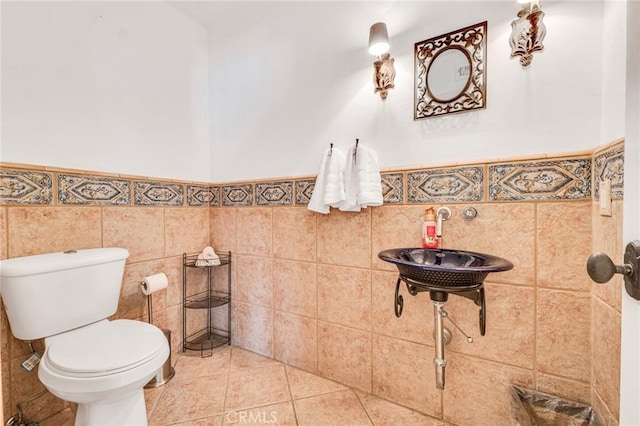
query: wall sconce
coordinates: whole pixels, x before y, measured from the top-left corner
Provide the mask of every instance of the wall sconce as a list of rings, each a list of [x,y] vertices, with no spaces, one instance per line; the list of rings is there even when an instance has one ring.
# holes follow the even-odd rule
[[[379,22],[374,24],[370,27],[369,40],[369,53],[379,58],[373,63],[374,67],[373,79],[374,85],[374,93],[379,93],[382,99],[386,99],[388,94],[388,90],[394,87],[395,72],[394,65],[394,60],[388,52],[389,46],[387,28],[385,23]]]
[[[528,0],[517,0],[525,6],[518,13],[518,19],[511,22],[512,30],[510,41],[512,51],[511,57],[521,56],[520,62],[523,67],[530,65],[533,53],[545,49],[542,43],[546,33],[546,28],[543,22],[544,14],[539,6],[538,0],[526,1]]]

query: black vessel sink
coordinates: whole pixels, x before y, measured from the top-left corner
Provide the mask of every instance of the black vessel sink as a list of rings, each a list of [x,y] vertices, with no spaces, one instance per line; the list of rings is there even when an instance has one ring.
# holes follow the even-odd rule
[[[489,273],[509,270],[513,268],[513,264],[502,258],[487,254],[459,250],[445,249],[401,248],[382,250],[377,256],[383,260],[395,264],[403,278],[411,280],[413,284],[423,284],[431,289],[435,288],[450,289],[473,288],[481,285]]]

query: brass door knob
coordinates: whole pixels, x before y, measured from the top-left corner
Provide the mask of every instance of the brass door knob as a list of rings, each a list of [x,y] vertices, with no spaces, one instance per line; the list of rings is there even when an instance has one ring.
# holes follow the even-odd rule
[[[606,283],[617,273],[624,275],[626,292],[636,300],[640,300],[640,241],[633,241],[627,245],[624,257],[624,264],[620,265],[616,265],[609,256],[601,252],[594,253],[588,258],[587,265],[587,271],[592,280],[598,283]]]

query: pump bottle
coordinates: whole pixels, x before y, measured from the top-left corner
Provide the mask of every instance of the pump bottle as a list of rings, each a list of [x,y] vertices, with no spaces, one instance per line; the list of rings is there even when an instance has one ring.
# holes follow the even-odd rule
[[[436,215],[434,207],[430,207],[425,210],[425,217],[423,225],[422,234],[422,248],[438,248],[438,239],[436,233]]]

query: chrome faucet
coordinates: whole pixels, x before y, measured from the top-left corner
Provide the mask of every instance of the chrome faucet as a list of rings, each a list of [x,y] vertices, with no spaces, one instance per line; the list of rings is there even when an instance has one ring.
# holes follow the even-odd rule
[[[443,221],[449,220],[451,216],[451,210],[447,207],[439,207],[436,213],[436,236],[439,240],[442,236],[442,231]]]

